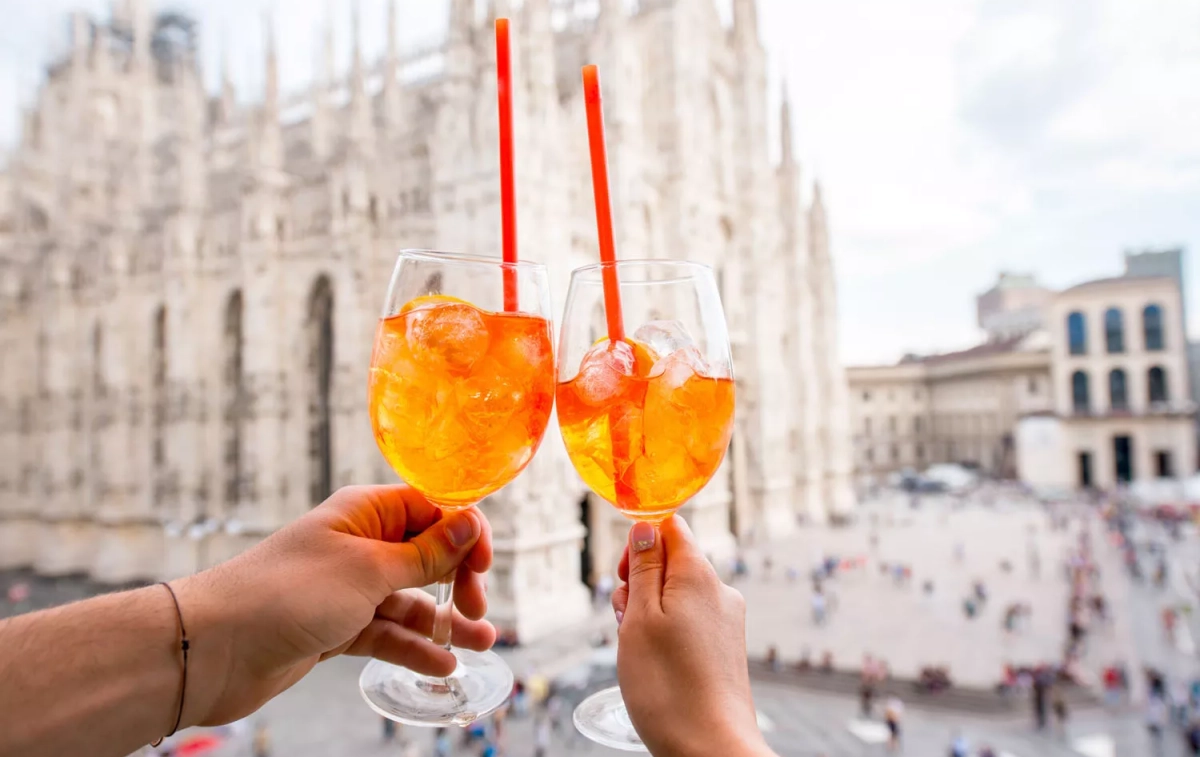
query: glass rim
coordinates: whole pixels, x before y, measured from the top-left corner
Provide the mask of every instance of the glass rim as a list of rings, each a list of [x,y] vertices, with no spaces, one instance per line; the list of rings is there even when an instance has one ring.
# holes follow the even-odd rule
[[[514,263],[505,261],[501,258],[482,255],[418,248],[404,248],[397,253],[397,260],[408,259],[459,265],[483,265],[516,270],[528,269],[535,270],[546,270],[545,264],[536,261],[520,260]]]
[[[715,272],[712,266],[698,261],[671,259],[630,259],[611,262],[599,262],[575,268],[571,273],[571,282],[602,283],[602,277],[596,276],[608,268],[625,269],[649,268],[655,266],[682,269],[679,275],[673,278],[641,281],[630,281],[620,280],[620,285],[657,285],[683,282],[694,276],[696,272],[704,272],[711,275]]]

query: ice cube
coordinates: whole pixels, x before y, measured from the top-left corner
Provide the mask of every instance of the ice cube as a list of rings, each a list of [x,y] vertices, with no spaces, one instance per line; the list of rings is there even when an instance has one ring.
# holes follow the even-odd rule
[[[665,383],[667,391],[680,387],[692,376],[708,377],[707,363],[697,348],[693,346],[688,346],[664,355],[654,365],[649,374],[651,378],[658,379],[660,383]]]
[[[696,346],[694,342],[683,323],[678,320],[657,320],[645,323],[634,333],[633,338],[637,341],[649,346],[658,357],[664,357],[678,350]]]
[[[583,358],[578,375],[574,381],[577,393],[582,402],[593,407],[604,406],[620,397],[629,381],[635,374],[635,356],[632,348],[627,342],[611,342],[605,340],[593,347]]]
[[[517,377],[494,358],[489,356],[477,363],[468,377],[456,384],[457,395],[462,423],[476,442],[483,443],[494,442],[518,409],[525,403],[526,391]]]
[[[437,369],[446,368],[458,372],[466,372],[487,352],[489,341],[488,329],[481,313],[475,308],[466,304],[451,303],[415,309],[407,314],[406,336],[411,350],[417,360],[426,365]]]

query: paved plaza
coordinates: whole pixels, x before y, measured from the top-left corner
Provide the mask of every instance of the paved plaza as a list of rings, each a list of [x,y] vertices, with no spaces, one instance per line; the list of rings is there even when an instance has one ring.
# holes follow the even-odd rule
[[[924,496],[915,510],[906,495],[889,495],[865,507],[857,525],[848,528],[812,527],[749,554],[750,577],[736,584],[747,598],[749,653],[761,657],[774,645],[785,663],[797,661],[806,650],[815,664],[827,650],[838,669],[857,669],[866,653],[885,659],[896,676],[913,679],[924,665],[947,666],[955,684],[988,689],[997,683],[1004,663],[1035,664],[1060,660],[1067,623],[1068,586],[1061,565],[1079,529],[1053,530],[1042,507],[1034,501],[998,489],[991,507],[960,506],[949,496]],[[811,570],[824,558],[866,561],[859,567],[840,571],[824,584],[829,606],[826,622],[819,625],[813,619]],[[1016,632],[1005,632],[1002,621],[1006,607],[1020,601],[1031,611]],[[977,580],[985,585],[988,598],[974,618],[967,618],[962,607]],[[1123,643],[1117,630],[1110,628],[1099,633],[1098,644],[1116,651]],[[910,569],[912,578],[899,583],[889,569],[898,564]],[[769,556],[772,569],[765,575],[764,562]],[[1037,555],[1038,570],[1031,565],[1031,555]],[[789,580],[789,569],[800,575]]]
[[[432,732],[422,729],[403,730],[393,744],[382,743],[380,719],[364,705],[357,691],[357,676],[363,661],[341,657],[318,666],[308,678],[266,706],[259,716],[267,722],[277,757],[403,757],[402,739],[416,739],[421,757],[432,755]],[[1065,737],[1035,733],[1026,718],[1018,716],[997,720],[966,718],[909,708],[905,720],[905,755],[942,756],[955,734],[962,733],[976,749],[987,744],[1008,757],[1121,757],[1149,754],[1136,716],[1124,713],[1115,718],[1098,709],[1075,714]],[[886,755],[879,722],[863,722],[857,717],[856,702],[767,684],[756,684],[756,703],[767,738],[781,757],[873,757]],[[615,757],[621,753],[587,743],[566,724],[554,733],[548,757]],[[509,722],[503,752],[506,757],[533,757],[531,718]],[[235,739],[213,757],[250,757],[245,738]],[[454,757],[474,757],[480,753],[478,746],[456,746]],[[462,732],[452,731],[457,745]],[[1167,755],[1180,754],[1172,749]]]

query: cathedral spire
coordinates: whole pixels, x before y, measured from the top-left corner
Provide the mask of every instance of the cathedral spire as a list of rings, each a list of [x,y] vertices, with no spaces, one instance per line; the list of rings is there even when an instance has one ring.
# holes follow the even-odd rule
[[[236,106],[236,94],[230,71],[228,44],[228,35],[223,33],[221,41],[220,66],[219,120],[223,123],[228,123],[231,119],[234,110]]]
[[[392,126],[399,125],[400,119],[398,71],[399,67],[399,53],[397,31],[397,0],[389,0],[387,22],[387,50],[385,59],[383,93],[383,107],[386,123]]]
[[[626,13],[623,0],[600,0],[599,4],[600,8],[600,18],[602,23],[610,25],[619,21],[625,17]]]
[[[786,76],[783,78],[780,120],[781,156],[781,166],[785,168],[795,166],[794,140],[791,105]]]
[[[488,4],[487,19],[490,24],[499,18],[506,18],[511,16],[511,6],[508,0],[488,0]]]
[[[474,0],[451,0],[447,37],[448,45],[446,68],[447,79],[453,83],[459,94],[465,96],[464,90],[474,71],[474,60],[475,52],[473,47],[474,31]]]
[[[72,28],[71,40],[72,44],[72,62],[77,65],[85,63],[90,41],[90,34],[88,18],[83,11],[77,10],[71,14]]]
[[[525,0],[522,10],[524,18],[522,39],[523,57],[521,68],[528,87],[530,104],[536,108],[549,105],[550,100],[557,97],[556,61],[554,51],[554,34],[551,22],[550,0]]]
[[[138,66],[149,64],[152,37],[153,33],[153,17],[150,0],[128,0],[126,11],[128,15],[127,22],[130,26],[133,38],[133,63]]]
[[[264,108],[277,114],[279,109],[279,75],[273,14],[267,12],[264,17],[265,37],[265,47],[266,51],[265,62]]]
[[[734,32],[740,36],[757,38],[758,32],[758,15],[757,0],[734,0],[733,16],[734,20]]]
[[[352,64],[350,90],[350,112],[349,137],[352,142],[359,144],[367,140],[371,127],[370,103],[365,88],[365,77],[361,45],[360,2],[355,0],[352,9]]]
[[[474,0],[451,0],[450,8],[449,33],[450,39],[470,39],[475,17],[474,9],[475,5]]]
[[[264,14],[264,27],[266,52],[264,94],[260,117],[258,141],[257,147],[258,158],[262,165],[272,168],[280,168],[282,164],[282,137],[280,121],[278,66],[275,41],[273,15]]]

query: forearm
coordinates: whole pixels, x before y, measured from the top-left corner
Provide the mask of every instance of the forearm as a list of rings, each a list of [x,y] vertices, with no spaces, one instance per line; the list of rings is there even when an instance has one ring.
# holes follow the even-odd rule
[[[159,585],[102,597],[0,622],[0,757],[33,757],[72,754],[123,756],[170,732],[179,711],[182,677],[179,624],[170,593]],[[188,668],[194,678],[204,662],[191,657]],[[203,689],[202,682],[188,682],[189,690]],[[181,586],[180,601],[185,602]]]

